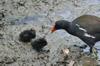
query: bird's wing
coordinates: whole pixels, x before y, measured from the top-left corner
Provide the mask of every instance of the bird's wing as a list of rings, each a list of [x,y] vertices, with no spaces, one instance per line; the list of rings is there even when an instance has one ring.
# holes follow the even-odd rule
[[[87,30],[87,32],[91,34],[94,33],[100,33],[100,18],[99,18],[95,16],[88,15],[84,15],[84,16],[79,17],[74,20],[73,23],[76,24],[77,24],[82,28],[86,30]]]

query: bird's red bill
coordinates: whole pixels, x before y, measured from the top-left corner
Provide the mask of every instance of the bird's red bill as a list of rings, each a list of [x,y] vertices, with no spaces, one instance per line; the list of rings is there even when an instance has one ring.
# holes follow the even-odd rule
[[[56,32],[55,24],[51,29],[52,34],[55,30]]]

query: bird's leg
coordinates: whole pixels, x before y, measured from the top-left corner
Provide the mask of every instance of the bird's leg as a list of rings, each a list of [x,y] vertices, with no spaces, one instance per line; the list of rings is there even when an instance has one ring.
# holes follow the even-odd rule
[[[93,47],[90,47],[90,53],[94,52],[92,51]]]
[[[96,48],[94,47],[90,47],[90,53],[92,57],[98,59],[97,52]]]

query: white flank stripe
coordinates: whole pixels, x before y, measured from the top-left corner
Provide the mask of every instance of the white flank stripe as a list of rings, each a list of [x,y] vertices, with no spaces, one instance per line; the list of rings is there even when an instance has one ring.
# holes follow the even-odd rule
[[[88,37],[95,38],[95,37],[89,34],[85,33],[84,36]]]
[[[85,31],[84,36],[88,37],[95,38],[95,37],[87,33],[87,29],[86,31],[85,29],[80,27],[80,25],[76,24],[76,26],[78,26],[80,30],[84,31],[84,33]]]
[[[85,30],[85,29],[80,27],[80,25],[76,24],[76,26],[78,26],[80,30],[85,31],[83,32],[87,32],[87,30]]]
[[[85,29],[81,28],[78,29],[85,31],[83,32],[87,32]]]

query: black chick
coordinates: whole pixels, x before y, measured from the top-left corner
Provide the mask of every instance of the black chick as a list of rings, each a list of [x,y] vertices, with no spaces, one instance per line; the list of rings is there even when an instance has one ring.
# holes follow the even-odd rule
[[[25,30],[19,34],[19,41],[24,42],[29,42],[34,38],[36,37],[36,31],[33,29],[29,30]]]
[[[34,49],[39,52],[42,51],[42,48],[47,45],[47,42],[45,38],[37,38],[39,39],[35,39],[35,40],[31,42],[31,44],[33,48]]]

